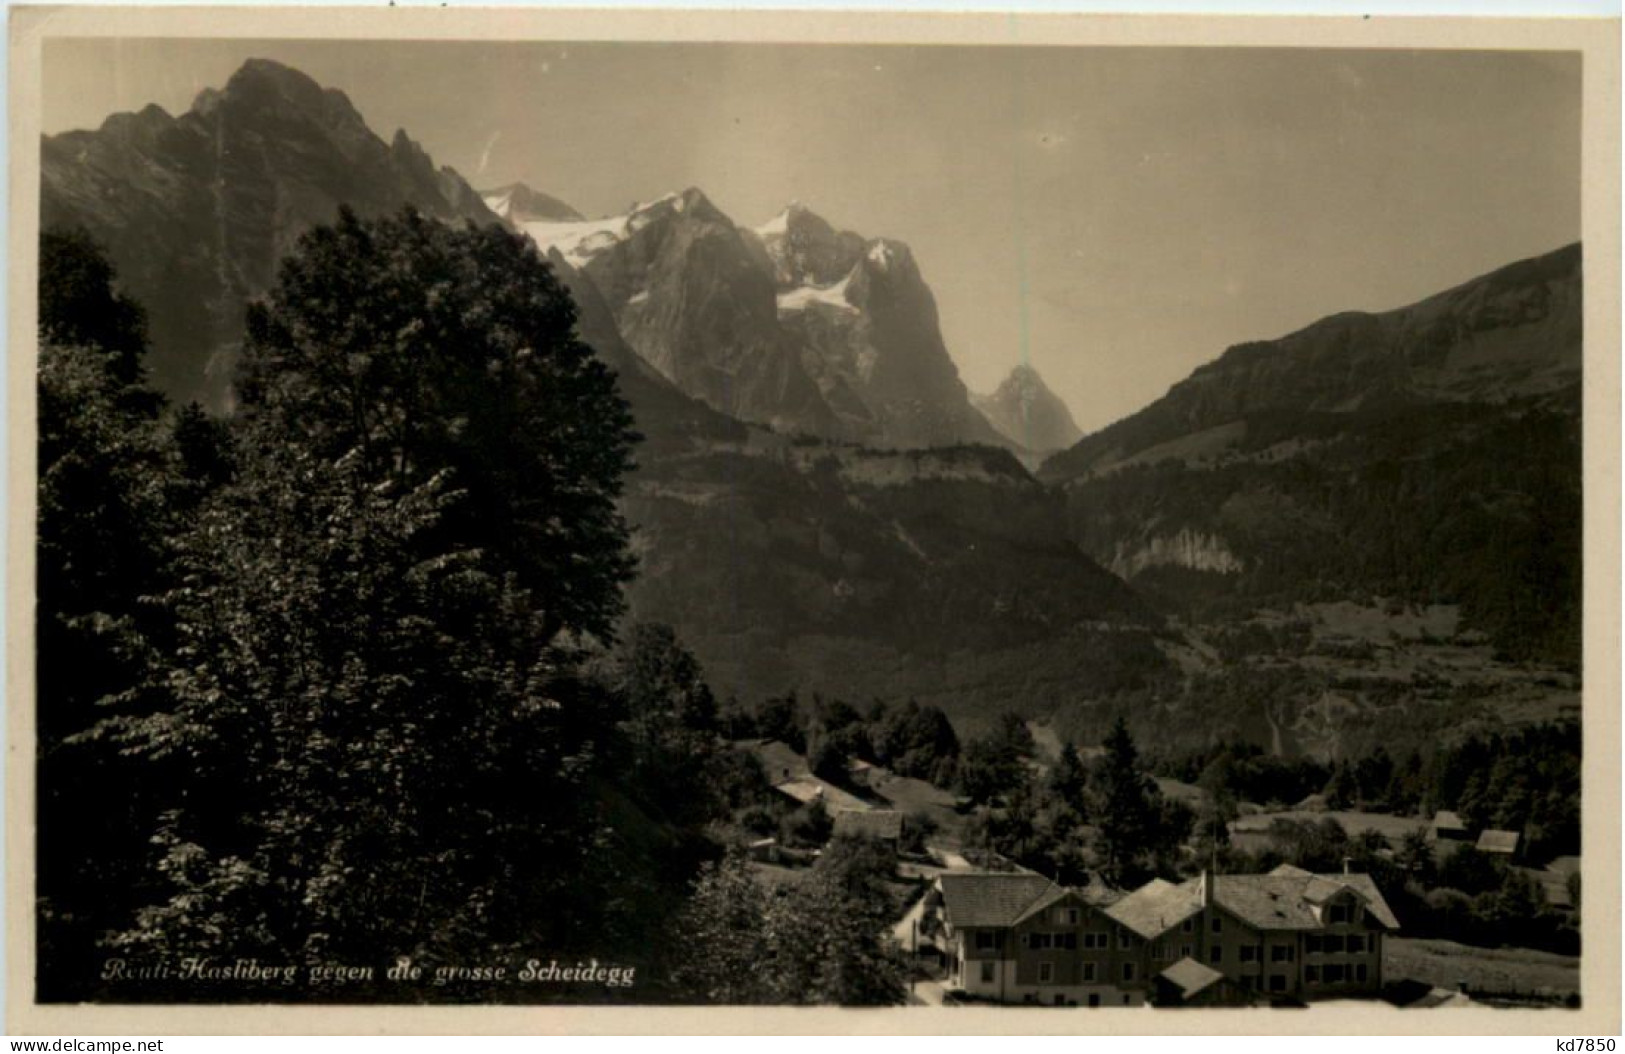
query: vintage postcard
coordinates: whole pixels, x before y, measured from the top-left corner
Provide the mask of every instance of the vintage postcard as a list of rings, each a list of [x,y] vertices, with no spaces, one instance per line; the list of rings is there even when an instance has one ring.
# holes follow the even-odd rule
[[[1616,1033],[1619,1029],[1619,82],[1617,22],[642,11],[18,8],[12,26],[8,925],[12,1033],[648,1031]]]

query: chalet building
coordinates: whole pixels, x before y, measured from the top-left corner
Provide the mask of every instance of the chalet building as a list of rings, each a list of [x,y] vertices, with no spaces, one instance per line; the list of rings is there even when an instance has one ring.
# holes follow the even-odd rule
[[[1102,886],[1071,890],[1036,874],[948,872],[938,877],[949,986],[972,996],[1003,1002],[1079,1006],[1132,1005],[1143,1003],[1145,989],[1139,956],[1104,910],[1111,896]]]
[[[945,874],[939,879],[950,986],[971,995],[1008,1003],[1103,1006],[1136,1005],[1150,1000],[1163,1005],[1231,1005],[1259,1001],[1296,1001],[1377,995],[1382,985],[1382,939],[1399,924],[1370,877],[1362,874],[1319,875],[1284,865],[1265,875],[1209,875],[1176,884],[1159,879],[1123,896],[1096,886],[1074,891],[1032,874]]]

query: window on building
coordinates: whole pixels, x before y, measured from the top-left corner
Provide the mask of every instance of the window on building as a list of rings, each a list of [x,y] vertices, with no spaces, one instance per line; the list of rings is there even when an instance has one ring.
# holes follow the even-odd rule
[[[1209,950],[1209,955],[1210,963],[1217,964],[1221,962],[1223,957],[1222,955],[1223,949],[1222,945],[1212,945]]]
[[[1098,993],[1091,993],[1088,998],[1088,1005],[1091,1007],[1098,1007],[1100,1004],[1100,997]]]
[[[1068,931],[1057,935],[1057,946],[1062,947],[1068,950],[1075,950],[1078,946],[1077,933]]]
[[[1356,979],[1360,982],[1364,982],[1368,980],[1368,966],[1364,963],[1356,964],[1355,971]]]
[[[1269,979],[1269,989],[1273,992],[1282,992],[1286,990],[1286,986],[1287,979],[1285,975],[1279,974],[1272,974]]]
[[[1195,920],[1194,918],[1187,918],[1182,924],[1181,928],[1183,933],[1193,933]]]
[[[1349,935],[1346,940],[1346,947],[1348,952],[1352,954],[1363,954],[1365,950],[1365,945],[1363,937],[1358,935]]]
[[[1306,982],[1313,984],[1319,982],[1319,967],[1310,965],[1305,967],[1304,973]]]
[[[975,946],[977,950],[996,950],[998,946],[998,933],[990,931],[977,931],[975,937]]]
[[[1293,961],[1294,955],[1294,949],[1288,945],[1275,945],[1271,947],[1271,962],[1278,963],[1289,962]]]
[[[1057,992],[1052,999],[1055,1006],[1061,1006],[1065,1005],[1065,994]]]
[[[1327,984],[1337,984],[1343,982],[1345,975],[1345,969],[1343,965],[1339,964],[1329,964],[1324,967],[1323,972],[1324,979]]]
[[[1211,918],[1211,932],[1217,934],[1222,932],[1222,919],[1216,915]]]
[[[1187,958],[1193,956],[1193,946],[1189,944],[1182,944],[1180,947],[1180,958]]]
[[[1163,960],[1167,958],[1167,943],[1159,941],[1152,945],[1151,955],[1153,959],[1159,960]]]
[[[1349,921],[1349,909],[1347,905],[1339,904],[1330,905],[1329,912],[1329,916],[1331,924],[1341,924]]]
[[[1038,979],[1040,984],[1052,984],[1054,980],[1054,964],[1049,962],[1044,962],[1039,964],[1039,974]]]
[[[1084,982],[1094,982],[1096,979],[1096,964],[1092,962],[1082,964],[1082,978]]]
[[[981,981],[985,984],[991,984],[994,980],[995,967],[993,961],[983,961],[981,965]]]
[[[1326,952],[1332,954],[1338,954],[1343,952],[1344,948],[1344,938],[1340,935],[1326,935],[1323,940],[1323,947]]]
[[[1132,982],[1135,978],[1135,964],[1131,962],[1124,962],[1122,965],[1122,979],[1126,982]]]
[[[1052,935],[1046,932],[1042,933],[1033,933],[1029,935],[1028,942],[1028,946],[1034,950],[1046,950],[1052,947]]]
[[[1257,947],[1250,945],[1243,945],[1238,950],[1238,957],[1240,962],[1247,963],[1256,961],[1257,953]]]
[[[1121,931],[1119,934],[1119,948],[1123,950],[1128,950],[1131,945],[1131,939],[1128,931]]]
[[[1080,922],[1080,911],[1076,908],[1067,908],[1065,922],[1068,925],[1077,926]]]
[[[1309,935],[1306,939],[1306,951],[1310,954],[1318,954],[1322,952],[1323,948],[1322,938],[1318,935]]]

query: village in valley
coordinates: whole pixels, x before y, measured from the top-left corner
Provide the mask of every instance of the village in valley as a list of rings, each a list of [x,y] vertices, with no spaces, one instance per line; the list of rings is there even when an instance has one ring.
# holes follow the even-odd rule
[[[1569,1003],[1578,987],[1577,959],[1527,950],[1474,948],[1444,940],[1411,937],[1366,864],[1374,858],[1389,879],[1421,848],[1437,867],[1463,849],[1531,882],[1549,912],[1577,909],[1579,856],[1564,855],[1531,867],[1516,830],[1471,830],[1454,810],[1415,818],[1328,808],[1322,794],[1273,815],[1254,806],[1227,824],[1222,841],[1272,860],[1305,826],[1344,832],[1348,853],[1334,870],[1316,872],[1285,862],[1255,873],[1216,871],[1213,839],[1191,836],[1174,854],[1192,875],[1178,882],[1155,876],[1129,888],[1117,888],[1092,869],[1068,883],[979,845],[975,828],[997,810],[854,756],[845,760],[842,773],[815,774],[804,756],[777,739],[751,739],[733,744],[755,757],[790,818],[780,834],[754,838],[746,848],[757,877],[788,889],[834,840],[860,840],[894,855],[893,892],[902,911],[890,934],[910,963],[909,1002],[941,1005],[986,1003],[1056,1007],[1298,1006],[1332,1000],[1377,1000],[1408,1008]],[[1022,761],[1035,781],[1051,777],[1057,760],[1042,750],[1051,730],[1035,725],[1035,755]],[[1156,777],[1157,790],[1201,812],[1202,788]]]

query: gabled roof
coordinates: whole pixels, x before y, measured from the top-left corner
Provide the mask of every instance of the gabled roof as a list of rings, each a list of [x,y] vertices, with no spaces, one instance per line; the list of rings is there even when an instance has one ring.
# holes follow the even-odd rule
[[[1477,848],[1485,852],[1500,853],[1515,853],[1519,842],[1519,833],[1505,830],[1487,829],[1481,833],[1477,843]]]
[[[1044,876],[1030,873],[987,872],[981,873],[951,872],[942,874],[939,878],[947,923],[957,928],[972,927],[1008,927],[1024,915],[1033,904],[1059,886]]]
[[[1154,880],[1123,897],[1105,910],[1109,916],[1142,937],[1149,939],[1154,938],[1200,911],[1202,905],[1198,881],[1194,879],[1178,885],[1159,879]]]
[[[895,810],[875,810],[867,812],[843,811],[836,812],[833,817],[833,834],[889,840],[899,839],[902,831],[903,814]]]
[[[1190,957],[1185,957],[1165,969],[1159,976],[1177,986],[1181,991],[1184,998],[1188,999],[1223,979],[1224,974]]]
[[[1222,875],[1214,877],[1214,902],[1250,925],[1259,930],[1318,929],[1324,925],[1314,910],[1344,891],[1352,891],[1374,917],[1386,928],[1399,929],[1399,921],[1368,874],[1313,874],[1300,868],[1283,866],[1265,875]]]
[[[1059,885],[1053,885],[1028,906],[1012,924],[1018,924],[1065,900],[1073,900],[1087,907],[1102,908],[1116,901],[1121,895],[1102,883],[1092,882],[1087,886],[1070,888]]]

